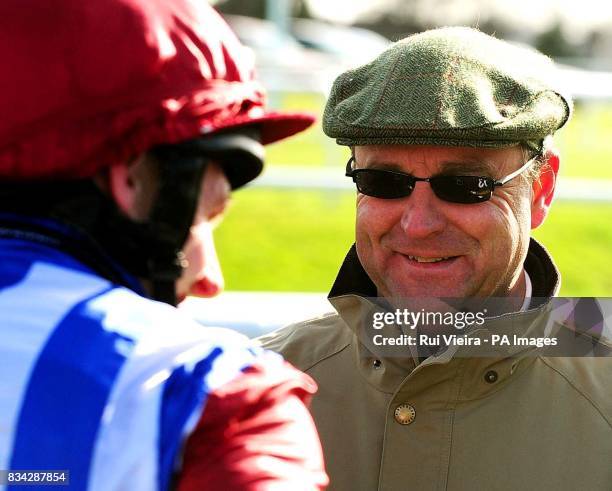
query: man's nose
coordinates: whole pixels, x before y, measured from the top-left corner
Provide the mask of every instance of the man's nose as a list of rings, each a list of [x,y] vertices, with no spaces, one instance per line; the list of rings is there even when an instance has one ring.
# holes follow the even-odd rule
[[[201,297],[214,297],[223,291],[224,287],[224,279],[220,263],[218,257],[215,245],[212,227],[200,227],[197,232],[199,236],[199,240],[203,248],[203,268],[196,281],[191,287],[190,294]]]
[[[410,196],[402,200],[404,207],[400,223],[403,232],[412,238],[420,239],[429,237],[443,231],[447,225],[446,219],[440,208],[440,200],[435,195],[428,182],[417,182]]]

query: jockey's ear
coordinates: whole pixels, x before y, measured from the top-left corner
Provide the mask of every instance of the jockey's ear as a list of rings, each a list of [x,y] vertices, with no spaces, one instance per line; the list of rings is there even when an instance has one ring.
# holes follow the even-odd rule
[[[143,221],[147,219],[152,208],[155,197],[157,193],[158,181],[157,168],[147,154],[143,154],[129,163],[118,163],[109,167],[107,181],[108,191],[120,210],[128,217],[136,221]]]

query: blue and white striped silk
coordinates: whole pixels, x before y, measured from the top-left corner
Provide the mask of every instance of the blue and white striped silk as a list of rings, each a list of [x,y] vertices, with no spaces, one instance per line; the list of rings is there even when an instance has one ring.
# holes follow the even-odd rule
[[[43,245],[12,239],[0,239],[0,469],[70,470],[70,489],[109,490],[136,490],[167,489],[184,441],[199,419],[208,395],[240,374],[243,369],[253,364],[258,354],[243,337],[230,331],[203,327],[184,317],[172,307],[146,299],[127,289],[116,287],[92,273],[71,258]]]

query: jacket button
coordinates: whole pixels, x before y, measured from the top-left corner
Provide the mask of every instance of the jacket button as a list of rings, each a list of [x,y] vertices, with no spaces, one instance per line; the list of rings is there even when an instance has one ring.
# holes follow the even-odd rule
[[[491,370],[487,372],[486,373],[484,377],[486,382],[487,382],[491,384],[495,383],[498,379],[498,374],[496,371],[492,370]]]
[[[407,404],[400,404],[395,410],[394,416],[397,423],[404,425],[409,425],[414,421],[416,414],[415,409],[411,405]]]

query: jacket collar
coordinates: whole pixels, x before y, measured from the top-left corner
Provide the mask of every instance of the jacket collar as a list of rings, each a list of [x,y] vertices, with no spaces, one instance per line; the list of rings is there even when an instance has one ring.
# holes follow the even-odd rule
[[[71,257],[87,270],[116,284],[130,289],[142,296],[147,296],[139,280],[108,255],[105,249],[89,234],[83,229],[55,219],[44,217],[12,213],[1,211],[0,216],[0,239],[15,239],[38,244],[56,251],[60,251]]]
[[[482,351],[475,357],[470,356],[473,347],[451,347],[438,354],[419,359],[418,354],[405,348],[405,356],[382,356],[372,344],[371,327],[365,324],[363,319],[371,319],[369,313],[379,307],[371,299],[377,295],[376,288],[363,268],[353,245],[345,259],[328,297],[338,314],[354,333],[358,342],[354,343],[354,360],[361,374],[369,384],[384,392],[392,393],[402,389],[404,379],[426,369],[435,377],[447,378],[458,371],[474,375],[467,377],[460,398],[468,399],[482,396],[529,367],[534,359],[533,348],[497,347],[487,356],[482,356]],[[532,296],[540,301],[525,312],[517,312],[487,319],[485,328],[468,332],[466,336],[477,337],[503,329],[506,334],[535,335],[546,330],[550,299],[557,294],[560,284],[559,273],[546,249],[532,238],[524,266],[531,278],[533,289]],[[398,336],[398,326],[388,326],[378,332],[384,336]],[[488,383],[484,377],[493,369],[499,378],[496,384]],[[417,382],[413,378],[412,387]],[[428,377],[428,383],[434,382]]]

